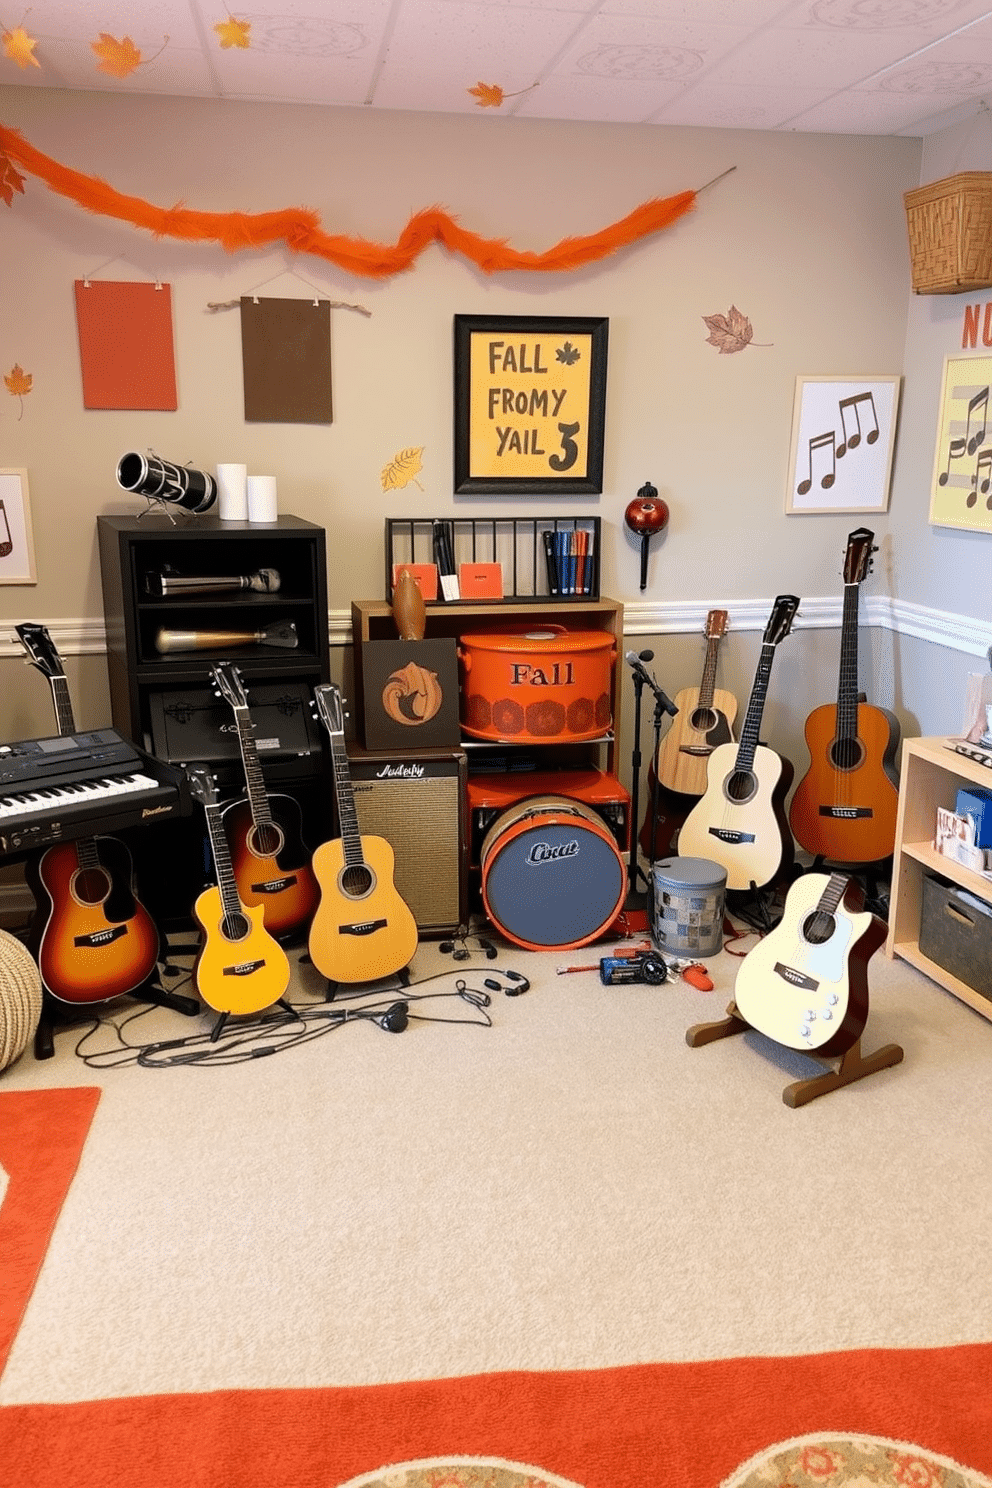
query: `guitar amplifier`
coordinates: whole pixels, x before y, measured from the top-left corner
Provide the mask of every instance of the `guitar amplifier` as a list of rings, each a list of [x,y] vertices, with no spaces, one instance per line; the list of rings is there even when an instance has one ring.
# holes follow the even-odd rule
[[[460,749],[417,750],[404,752],[371,752],[349,743],[348,757],[355,807],[361,834],[385,837],[395,853],[394,886],[413,913],[420,934],[427,936],[450,934],[467,921],[467,881],[464,826],[466,792],[466,754]]]
[[[199,762],[212,766],[219,786],[244,784],[236,720],[231,706],[217,698],[211,687],[191,688],[175,691],[154,691],[149,694],[151,752],[159,759],[178,766]],[[269,683],[253,683],[247,700],[259,762],[266,784],[320,774],[323,770],[323,739],[310,710],[311,688],[303,681],[287,679]]]

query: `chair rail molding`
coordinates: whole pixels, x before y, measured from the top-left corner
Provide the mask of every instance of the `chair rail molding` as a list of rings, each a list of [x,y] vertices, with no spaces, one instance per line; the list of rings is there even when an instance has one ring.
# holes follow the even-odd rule
[[[890,596],[870,596],[862,602],[861,624],[916,638],[970,655],[985,658],[992,641],[992,622],[909,602]],[[627,636],[703,633],[708,612],[717,607],[728,611],[730,630],[763,632],[774,603],[773,595],[765,599],[728,601],[720,598],[689,602],[625,601],[623,633]],[[106,650],[106,638],[103,620],[59,619],[44,622],[61,656],[104,654]],[[794,625],[795,629],[840,629],[843,613],[841,597],[802,598]],[[350,608],[328,612],[330,645],[342,647],[352,642]],[[0,625],[0,657],[24,657],[24,650],[11,624]]]

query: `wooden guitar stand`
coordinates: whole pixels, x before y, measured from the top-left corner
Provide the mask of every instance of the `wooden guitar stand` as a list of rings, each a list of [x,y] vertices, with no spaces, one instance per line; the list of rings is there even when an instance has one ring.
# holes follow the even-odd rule
[[[889,1043],[865,1058],[861,1052],[861,1041],[859,1037],[836,1062],[813,1054],[807,1055],[820,1063],[836,1065],[827,1073],[794,1082],[783,1089],[782,1100],[791,1108],[796,1108],[828,1092],[861,1079],[873,1072],[899,1064],[905,1055],[902,1046]],[[694,1048],[749,1030],[750,1026],[740,1015],[732,1000],[727,1009],[727,1018],[716,1022],[693,1025],[686,1033],[686,1043]]]

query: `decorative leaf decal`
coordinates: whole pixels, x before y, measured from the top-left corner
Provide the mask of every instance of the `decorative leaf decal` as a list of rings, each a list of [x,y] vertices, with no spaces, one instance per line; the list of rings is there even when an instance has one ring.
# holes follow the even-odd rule
[[[33,376],[24,372],[20,365],[15,363],[10,373],[4,376],[4,382],[11,395],[19,397],[21,401],[18,419],[23,415],[23,396],[31,391],[33,383]]]
[[[383,491],[403,488],[412,480],[421,491],[425,488],[415,478],[422,468],[423,446],[407,448],[395,455],[391,463],[385,467],[381,473],[381,483]]]
[[[163,47],[149,59],[143,59],[140,51],[128,35],[119,41],[110,34],[101,32],[100,41],[91,43],[91,48],[101,59],[96,69],[118,78],[125,78],[135,71],[138,67],[154,60],[169,42],[168,36],[164,37]]]
[[[715,315],[702,317],[710,332],[706,343],[717,347],[721,354],[731,354],[741,351],[752,342],[753,330],[749,319],[732,304],[727,316]],[[767,346],[773,343],[752,343],[756,346]]]
[[[481,81],[467,91],[477,99],[478,106],[482,108],[491,107],[498,107],[502,105],[504,98],[504,94],[502,88],[495,84],[488,84]]]
[[[21,24],[12,31],[4,31],[0,39],[5,55],[23,69],[30,65],[40,68],[40,64],[34,56],[33,51],[37,44],[36,40],[28,35]]]
[[[250,37],[251,23],[231,17],[227,21],[215,24],[213,28],[219,38],[221,49],[234,48],[250,49]]]
[[[24,178],[19,174],[6,154],[0,148],[0,199],[4,200],[8,206],[12,205],[14,190],[24,193]]]
[[[566,341],[563,346],[556,351],[556,359],[561,363],[568,366],[573,365],[581,358],[581,352],[568,341]]]
[[[538,81],[525,88],[512,93],[507,93],[497,84],[487,84],[480,81],[473,87],[468,89],[469,94],[476,98],[478,106],[482,108],[491,107],[500,107],[506,98],[515,97],[532,90],[538,86]]]

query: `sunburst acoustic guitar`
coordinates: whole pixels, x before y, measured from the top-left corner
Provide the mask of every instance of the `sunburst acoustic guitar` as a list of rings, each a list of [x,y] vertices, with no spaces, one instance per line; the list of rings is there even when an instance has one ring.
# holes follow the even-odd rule
[[[758,740],[776,646],[789,632],[800,601],[797,596],[779,595],[766,627],[740,742],[716,746],[707,763],[707,791],[690,812],[678,836],[679,855],[713,860],[726,869],[728,890],[761,889],[793,863],[794,847],[783,803],[793,778],[792,763]]]
[[[202,1000],[221,1015],[210,1035],[215,1041],[229,1015],[251,1015],[282,1001],[290,983],[291,971],[286,952],[266,929],[261,906],[247,906],[240,900],[223,823],[219,796],[213,774],[203,765],[195,764],[185,767],[192,793],[204,810],[217,882],[201,891],[192,910],[203,933],[194,966],[194,984]]]
[[[750,1026],[787,1047],[825,1057],[844,1053],[860,1038],[868,1016],[867,962],[885,939],[888,927],[865,909],[861,886],[844,874],[806,873],[789,888],[780,924],[754,946],[741,963],[735,983],[735,1005],[740,1015]]]
[[[39,916],[31,937],[45,990],[58,1002],[69,1005],[98,1003],[136,991],[150,981],[157,968],[160,944],[156,925],[136,894],[131,855],[126,845],[115,837],[96,835],[50,846],[26,867],[26,875],[38,901]],[[45,626],[25,622],[14,627],[30,661],[49,681],[60,736],[76,733],[72,705],[62,661]]]
[[[674,846],[675,837],[688,812],[706,789],[708,760],[716,746],[733,741],[733,726],[737,711],[737,700],[731,693],[715,687],[718,649],[727,628],[728,611],[714,609],[709,612],[705,625],[706,655],[699,687],[682,689],[674,698],[677,712],[659,748],[657,773],[652,765],[648,774],[648,806],[640,837],[641,848],[650,857],[666,856]],[[656,821],[654,852],[651,846],[652,819]]]
[[[406,968],[419,943],[415,917],[394,886],[394,854],[391,845],[382,837],[361,835],[355,806],[344,736],[344,717],[339,690],[332,683],[315,687],[316,711],[329,736],[341,835],[318,846],[311,861],[320,887],[320,900],[310,928],[308,948],[312,964],[330,983],[365,983],[389,977]]]
[[[230,705],[235,718],[246,786],[246,797],[223,807],[224,830],[229,844],[239,899],[247,906],[262,906],[264,926],[274,937],[288,940],[308,926],[319,899],[319,889],[303,839],[300,806],[287,794],[267,792],[245,686],[239,668],[225,661],[212,667],[212,676],[219,695]]]
[[[844,592],[837,702],[816,708],[807,718],[805,732],[811,763],[793,795],[788,819],[798,845],[816,857],[845,865],[876,862],[893,854],[899,791],[896,758],[900,736],[899,722],[892,713],[861,700],[858,690],[858,617],[859,587],[870,570],[874,533],[862,527],[849,535],[844,567]]]

